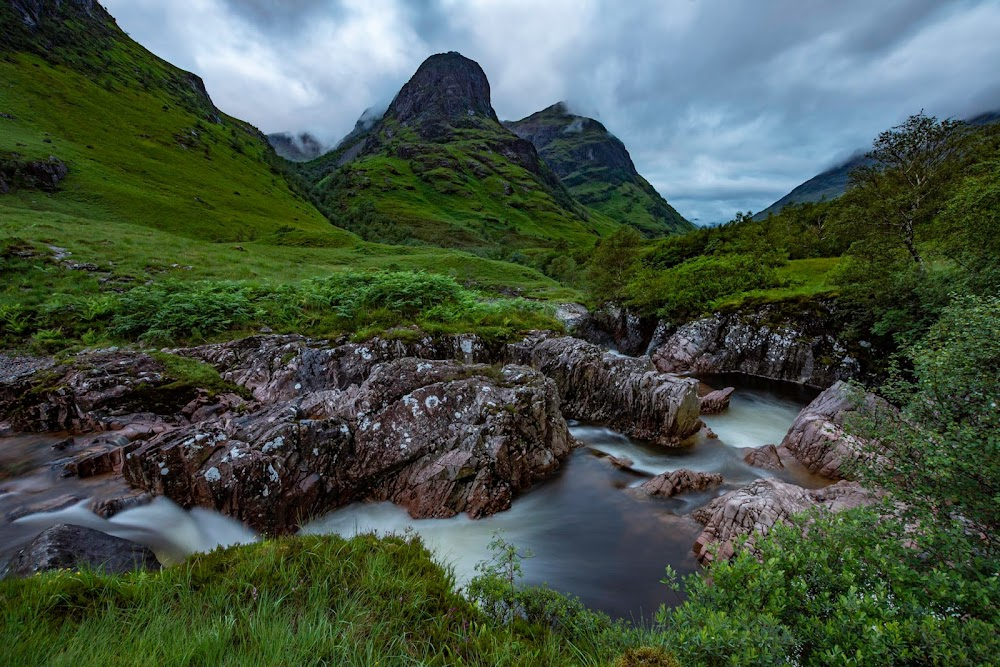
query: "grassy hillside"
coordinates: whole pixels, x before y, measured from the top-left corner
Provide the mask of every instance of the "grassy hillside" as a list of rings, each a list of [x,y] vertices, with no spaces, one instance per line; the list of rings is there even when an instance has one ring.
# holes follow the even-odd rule
[[[596,213],[604,215],[623,225],[635,227],[648,236],[658,236],[694,230],[693,225],[681,216],[637,171],[624,144],[596,120],[571,114],[562,102],[519,121],[505,123],[515,133],[533,143],[544,161],[559,177],[574,197]]]
[[[375,140],[381,144],[378,149],[358,157],[334,172],[321,176],[315,191],[320,204],[347,228],[369,239],[396,242],[414,241],[447,247],[479,249],[484,254],[501,257],[515,250],[552,246],[561,239],[573,245],[590,245],[618,226],[604,215],[590,215],[564,193],[554,190],[544,180],[504,154],[511,137],[502,129],[460,129],[446,142],[423,142],[414,130],[387,120],[380,127]]]

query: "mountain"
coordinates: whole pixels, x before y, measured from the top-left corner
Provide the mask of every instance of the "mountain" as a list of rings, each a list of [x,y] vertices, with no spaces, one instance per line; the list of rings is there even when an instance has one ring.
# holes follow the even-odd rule
[[[857,153],[847,160],[815,176],[801,184],[767,208],[753,216],[753,220],[762,220],[773,214],[779,214],[784,207],[794,204],[809,203],[838,198],[846,191],[850,172],[856,168],[870,163],[863,153]]]
[[[314,200],[334,221],[372,241],[425,244],[474,249],[481,253],[500,256],[518,250],[552,248],[561,241],[588,245],[619,226],[613,220],[578,203],[551,169],[540,158],[533,144],[501,125],[492,106],[488,79],[479,64],[457,53],[431,55],[401,89],[383,115],[375,121],[370,110],[334,151],[298,167],[299,172],[310,185]]]
[[[856,168],[871,163],[866,159],[864,151],[859,151],[847,160],[807,180],[765,209],[753,216],[753,220],[762,220],[773,214],[778,214],[785,207],[792,204],[808,203],[839,198],[846,190],[850,172]],[[1000,110],[981,113],[965,121],[968,125],[977,126],[986,125],[1000,121]]]
[[[694,226],[680,215],[637,171],[624,144],[596,120],[570,113],[565,103],[560,102],[521,120],[504,122],[506,126],[519,136],[531,142],[547,165],[554,171],[575,198],[594,211],[604,214],[621,224],[634,226],[650,237],[693,230]]]
[[[305,162],[316,158],[326,152],[325,146],[317,139],[307,132],[296,134],[284,132],[265,135],[268,141],[278,155],[283,158],[295,162]]]
[[[42,198],[24,192],[1,196],[5,207],[47,211],[86,219],[122,222],[207,241],[244,241],[269,238],[275,242],[309,239],[314,245],[339,246],[357,239],[332,225],[284,180],[278,160],[262,134],[250,124],[227,116],[214,105],[201,79],[156,57],[127,36],[99,3],[92,0],[0,0],[0,163],[10,166],[57,162],[66,166],[66,178],[59,183],[59,192]]]

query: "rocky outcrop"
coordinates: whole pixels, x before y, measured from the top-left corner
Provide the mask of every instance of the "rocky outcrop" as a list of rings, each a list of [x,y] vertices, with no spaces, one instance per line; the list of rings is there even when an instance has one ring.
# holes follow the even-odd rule
[[[743,458],[744,462],[753,467],[768,470],[774,470],[783,469],[784,466],[777,448],[772,444],[767,444],[756,448],[749,449]]]
[[[144,546],[91,529],[72,525],[60,524],[47,529],[40,534],[13,558],[5,570],[4,575],[23,577],[50,570],[86,568],[101,571],[107,574],[119,574],[140,570],[159,571],[160,565],[152,551]]]
[[[733,387],[728,387],[721,390],[712,391],[699,398],[700,412],[703,415],[709,415],[718,414],[728,409],[730,402],[731,396],[735,390]]]
[[[51,155],[47,160],[25,160],[14,157],[0,157],[0,195],[9,193],[15,190],[22,189],[40,190],[46,192],[56,192],[59,188],[59,184],[67,175],[69,170],[65,163]]]
[[[838,381],[856,377],[860,372],[860,364],[843,345],[827,333],[831,316],[827,306],[812,304],[794,312],[776,312],[777,306],[765,306],[748,313],[739,312],[715,315],[686,324],[678,329],[650,355],[654,363],[662,372],[702,374],[735,372],[781,380],[786,380],[823,388]]]
[[[247,388],[257,400],[266,403],[288,400],[315,391],[329,389],[343,389],[363,382],[378,363],[406,357],[442,360],[451,359],[471,363],[492,363],[502,356],[501,346],[488,345],[475,335],[425,337],[415,342],[377,338],[364,343],[348,343],[332,346],[326,341],[318,341],[295,335],[265,335],[250,337],[230,342],[173,351],[178,354],[202,360],[214,366],[226,380]]]
[[[737,541],[746,536],[745,548],[753,550],[756,537],[767,534],[774,525],[787,522],[793,515],[816,508],[834,512],[871,503],[873,496],[856,483],[843,481],[826,488],[812,491],[772,478],[756,480],[747,487],[727,493],[694,512],[693,517],[704,524],[705,528],[694,544],[693,550],[700,561],[707,562],[717,559],[728,559],[734,554]]]
[[[844,431],[844,421],[849,415],[859,410],[870,410],[887,404],[873,395],[854,392],[846,382],[837,382],[823,392],[804,409],[800,413],[781,442],[778,452],[794,457],[813,473],[834,479],[839,479],[845,476],[847,465],[857,457],[864,442]]]
[[[206,505],[243,520],[256,529],[272,533],[289,532],[306,518],[357,500],[390,500],[407,508],[414,517],[442,517],[464,512],[476,518],[508,508],[515,494],[554,472],[570,450],[570,439],[554,383],[530,368],[508,366],[498,370],[488,366],[405,358],[377,365],[360,386],[317,391],[242,417],[198,424],[154,438],[130,454],[124,468],[127,481],[156,495],[166,495],[183,506]]]
[[[112,349],[80,355],[69,364],[53,366],[37,372],[0,379],[0,414],[7,418],[14,430],[30,432],[104,430],[121,426],[119,422],[156,421],[159,415],[174,415],[199,394],[196,388],[180,381],[161,362],[146,354]]]
[[[664,446],[677,446],[701,428],[697,391],[698,381],[657,372],[647,358],[629,358],[606,352],[594,345],[572,337],[549,337],[539,334],[508,346],[507,355],[512,362],[531,366],[556,381],[562,401],[562,413],[569,418],[603,423],[630,436],[652,441]]]
[[[625,355],[634,356],[645,355],[659,323],[653,318],[641,317],[623,308],[606,306],[598,310],[586,313],[574,321],[568,329],[573,335],[600,346],[612,347]]]
[[[703,473],[681,468],[675,471],[663,473],[645,482],[637,488],[638,492],[644,495],[663,497],[672,497],[686,492],[707,490],[709,488],[722,484],[724,478],[718,473]]]

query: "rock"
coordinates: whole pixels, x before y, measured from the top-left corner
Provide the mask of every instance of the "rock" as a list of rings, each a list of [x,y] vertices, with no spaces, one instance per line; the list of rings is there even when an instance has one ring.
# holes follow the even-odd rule
[[[429,359],[456,359],[471,363],[491,363],[501,357],[500,346],[490,346],[474,335],[426,337],[414,343],[376,338],[365,343],[349,343],[332,347],[324,341],[317,341],[294,335],[279,336],[254,336],[231,342],[171,351],[177,354],[202,360],[214,366],[225,379],[249,389],[257,400],[266,403],[289,400],[310,392],[329,389],[342,389],[363,383],[376,364],[405,357]]]
[[[510,361],[536,368],[556,382],[562,399],[562,412],[568,418],[603,423],[630,436],[653,441],[663,446],[677,446],[701,429],[697,393],[698,381],[657,372],[646,358],[629,358],[605,352],[597,346],[572,337],[551,337],[544,334],[536,334],[507,347],[507,356]]]
[[[694,545],[693,550],[699,561],[708,562],[716,558],[727,559],[734,555],[736,541],[742,537],[747,536],[746,548],[753,550],[756,535],[766,535],[775,524],[787,522],[792,515],[816,508],[835,511],[872,503],[873,497],[855,482],[840,482],[824,489],[812,491],[772,478],[754,480],[748,487],[726,493],[691,515],[706,526]],[[718,551],[713,555],[712,551],[717,547]]]
[[[128,490],[117,494],[93,499],[90,505],[91,510],[97,515],[107,519],[125,510],[149,504],[153,500],[153,496],[147,493],[140,491]]]
[[[610,464],[614,467],[623,470],[630,470],[634,465],[634,460],[624,456],[619,457],[607,454],[606,455],[596,450],[591,450],[594,452],[604,461]]]
[[[139,446],[139,442],[130,442],[128,437],[119,435],[114,437],[98,439],[83,453],[77,456],[64,467],[67,474],[85,478],[104,474],[120,472],[127,454]]]
[[[721,390],[713,391],[699,398],[700,410],[700,414],[705,415],[709,415],[721,413],[729,407],[730,400],[732,393],[736,390],[732,387],[728,387]]]
[[[706,426],[704,430],[705,432],[705,437],[709,439],[718,439],[719,436],[709,427]]]
[[[696,491],[703,491],[711,487],[720,485],[723,481],[722,475],[718,473],[703,473],[681,468],[675,471],[663,473],[645,482],[637,488],[640,493],[651,496],[672,497],[685,492]]]
[[[47,529],[40,534],[13,558],[5,570],[5,574],[22,577],[49,570],[91,568],[109,574],[119,574],[140,570],[160,570],[160,565],[152,551],[144,546],[91,529],[72,525],[60,524]]]
[[[24,432],[106,430],[138,421],[157,420],[156,414],[172,416],[196,395],[196,388],[178,382],[159,361],[145,354],[132,351],[105,350],[80,355],[67,365],[52,366],[36,372],[0,378],[0,414],[8,415],[13,429]]]
[[[68,169],[65,163],[51,155],[47,160],[37,160],[31,161],[18,159],[14,157],[0,158],[0,182],[4,183],[6,193],[19,189],[33,189],[48,192],[56,192],[60,182],[68,175]]]
[[[7,514],[7,521],[13,522],[20,518],[34,514],[52,512],[60,510],[79,503],[82,499],[80,496],[73,494],[64,494],[57,497],[47,499],[18,507]]]
[[[650,342],[653,338],[658,325],[655,319],[637,316],[624,308],[605,306],[599,310],[585,314],[576,321],[569,330],[573,335],[600,346],[613,347],[625,355],[636,356],[646,353]]]
[[[795,312],[780,312],[777,306],[766,306],[747,313],[738,312],[715,315],[683,325],[651,353],[655,366],[662,372],[704,374],[737,372],[824,388],[839,380],[854,378],[860,373],[860,363],[835,339],[829,334],[832,311],[830,306],[819,303]]]
[[[556,307],[555,317],[565,326],[567,330],[572,331],[577,324],[588,315],[588,311],[586,307],[577,303],[561,303]]]
[[[877,406],[886,408],[887,404],[872,394],[855,396],[848,383],[838,382],[824,391],[799,414],[781,443],[779,451],[786,452],[798,460],[811,472],[834,479],[839,479],[845,476],[845,465],[856,458],[863,443],[860,439],[845,433],[843,426],[846,417],[860,408],[873,409]]]
[[[166,495],[183,506],[206,505],[243,520],[256,529],[270,533],[290,532],[304,520],[356,500],[390,500],[407,508],[413,517],[447,517],[463,512],[476,518],[509,508],[513,495],[556,471],[570,450],[570,435],[560,412],[556,384],[531,368],[508,366],[498,370],[488,366],[405,358],[377,365],[359,386],[318,391],[240,417],[194,425],[155,437],[131,454],[123,470],[129,483],[157,495]]]
[[[784,468],[781,458],[777,449],[774,444],[767,444],[760,447],[749,449],[743,458],[744,462],[753,467],[769,470],[776,470]]]

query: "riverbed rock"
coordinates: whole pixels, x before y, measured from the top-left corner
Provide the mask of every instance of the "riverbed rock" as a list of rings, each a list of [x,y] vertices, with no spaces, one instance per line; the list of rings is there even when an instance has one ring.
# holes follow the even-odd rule
[[[775,444],[767,444],[756,448],[749,449],[743,458],[744,462],[753,467],[768,470],[776,470],[785,468]]]
[[[160,569],[160,565],[152,551],[144,546],[88,528],[64,524],[59,524],[43,531],[12,559],[5,570],[5,575],[22,577],[49,570],[90,568],[109,574],[119,574],[140,570],[156,571]]]
[[[831,314],[829,307],[817,302],[793,312],[779,312],[777,306],[766,306],[747,312],[718,313],[683,325],[650,354],[654,363],[662,372],[702,374],[736,372],[779,380],[786,380],[824,388],[837,381],[856,377],[861,371],[860,363],[829,333]]]
[[[780,444],[779,453],[792,456],[812,472],[833,479],[840,479],[846,476],[847,464],[856,459],[865,444],[862,440],[845,432],[844,423],[848,416],[860,410],[868,410],[887,407],[886,403],[874,395],[854,391],[846,382],[837,382],[823,392],[805,408],[801,411]]]
[[[672,497],[686,492],[707,490],[709,488],[722,484],[724,478],[718,473],[704,473],[682,468],[674,471],[663,473],[645,482],[637,488],[638,492],[645,495],[663,497]]]
[[[315,391],[333,389],[345,389],[352,385],[360,385],[369,375],[377,364],[406,357],[439,360],[458,360],[468,363],[493,363],[501,357],[500,346],[488,344],[477,336],[468,334],[445,336],[424,336],[415,341],[405,341],[401,339],[375,338],[364,343],[316,340],[296,335],[260,335],[229,342],[171,351],[204,361],[215,367],[223,378],[248,389],[259,402],[266,403],[285,401]]]
[[[723,389],[713,391],[699,398],[700,410],[700,414],[705,415],[711,415],[718,414],[728,409],[731,397],[735,390],[732,386]]]
[[[574,335],[596,345],[613,348],[625,355],[632,356],[642,355],[646,353],[659,323],[655,318],[642,317],[624,308],[609,305],[583,315],[567,326],[568,331]]]
[[[772,478],[756,480],[746,487],[728,493],[715,499],[692,514],[695,519],[704,524],[705,528],[694,544],[693,551],[700,561],[709,562],[715,559],[728,559],[734,554],[739,538],[748,537],[744,547],[753,551],[756,536],[767,535],[774,525],[787,522],[791,516],[816,508],[834,512],[871,503],[875,497],[855,482],[843,481],[824,489],[810,490]]]
[[[32,373],[0,378],[0,415],[6,415],[13,429],[24,432],[83,431],[117,429],[134,422],[156,421],[159,415],[171,417],[197,395],[197,389],[179,381],[159,360],[139,351],[111,349],[80,354],[68,364],[52,365]]]
[[[254,528],[271,533],[289,532],[304,520],[356,500],[390,500],[407,508],[413,517],[447,517],[463,512],[476,519],[508,508],[515,494],[556,471],[572,446],[554,383],[533,369],[514,366],[500,368],[449,361],[403,358],[374,366],[370,376],[357,386],[317,391],[239,418],[206,422],[154,438],[128,456],[124,471],[129,483],[187,506],[208,506],[245,521]]]
[[[604,351],[599,347],[576,338],[536,334],[521,341],[507,346],[507,357],[511,362],[530,366],[537,369],[555,381],[562,399],[562,411],[567,418],[606,423],[610,427],[633,437],[649,440],[664,446],[677,446],[701,429],[696,380],[658,372],[646,357],[636,358],[625,357]]]

